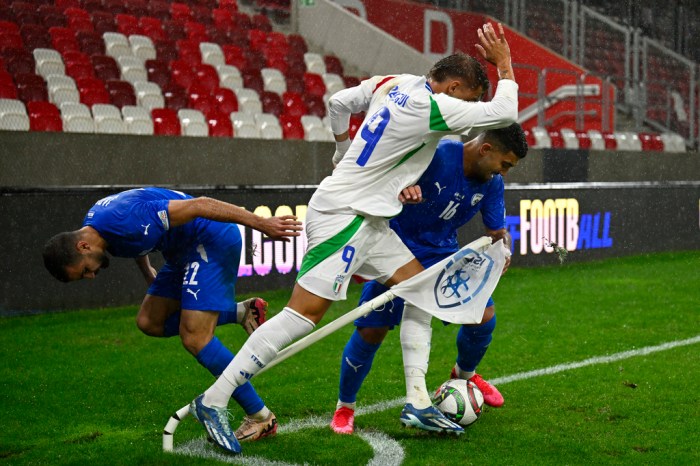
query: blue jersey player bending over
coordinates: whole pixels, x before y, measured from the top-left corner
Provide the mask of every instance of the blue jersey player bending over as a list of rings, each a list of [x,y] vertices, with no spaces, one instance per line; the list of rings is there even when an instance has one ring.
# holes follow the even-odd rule
[[[503,238],[509,247],[510,240],[505,223],[504,186],[502,177],[526,155],[528,148],[522,128],[515,123],[505,128],[488,130],[466,144],[451,140],[441,141],[429,166],[417,183],[402,192],[400,199],[407,204],[400,215],[391,220],[390,225],[426,269],[458,251],[457,230],[480,212],[488,235],[497,240]],[[330,426],[338,434],[352,434],[354,429],[354,415],[357,394],[372,365],[373,359],[388,331],[401,322],[404,305],[403,299],[397,298],[355,322],[356,330],[346,345],[342,357],[341,366],[339,400]],[[450,377],[473,380],[484,394],[485,402],[492,406],[501,406],[504,401],[498,390],[475,372],[489,345],[496,322],[493,299],[489,299],[482,322],[476,325],[462,325],[457,336],[457,360]],[[368,301],[388,290],[385,286],[371,280],[363,288],[360,303]],[[485,170],[489,165],[494,169]]]
[[[64,282],[96,277],[100,270],[109,266],[109,255],[135,259],[149,287],[137,316],[137,326],[147,335],[161,337],[180,335],[183,345],[205,368],[218,377],[234,356],[213,333],[217,325],[239,322],[250,335],[264,320],[267,304],[258,297],[236,304],[235,289],[243,239],[236,223],[261,231],[276,240],[300,235],[301,223],[293,216],[263,218],[234,205],[206,197],[195,198],[183,193],[162,188],[150,187],[121,192],[99,200],[88,212],[79,230],[57,234],[46,243],[43,253],[45,266],[55,278]],[[276,419],[249,383],[239,386],[232,396],[248,414],[235,435],[241,440],[254,440],[276,433]],[[157,273],[150,263],[148,253],[160,250],[166,263]]]

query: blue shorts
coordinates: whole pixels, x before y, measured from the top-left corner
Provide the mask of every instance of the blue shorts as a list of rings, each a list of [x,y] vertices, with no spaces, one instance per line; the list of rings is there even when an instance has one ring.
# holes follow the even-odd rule
[[[401,323],[405,301],[401,298],[396,298],[380,308],[373,311],[365,316],[355,320],[354,325],[359,328],[377,328],[388,327],[390,330]],[[388,287],[376,281],[368,281],[363,287],[359,303],[360,305],[380,295],[388,290]],[[441,254],[423,258],[418,258],[424,267],[427,268],[439,262],[450,255]],[[485,307],[494,306],[494,300],[490,297]]]
[[[181,301],[181,308],[188,310],[235,312],[237,308],[235,288],[240,260],[242,242],[238,226],[230,224],[218,224],[214,222],[210,226],[207,235],[200,235],[201,240],[195,240],[185,247],[183,261],[176,263],[166,262],[157,275],[155,280],[148,290],[148,294]]]

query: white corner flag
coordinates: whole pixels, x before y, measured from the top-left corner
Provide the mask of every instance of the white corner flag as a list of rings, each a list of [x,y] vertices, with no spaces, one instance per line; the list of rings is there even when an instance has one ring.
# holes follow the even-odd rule
[[[392,287],[392,292],[424,311],[444,321],[459,324],[473,324],[481,322],[486,304],[497,285],[510,252],[500,240],[492,245],[490,237],[483,237],[465,246],[453,255],[419,274]]]

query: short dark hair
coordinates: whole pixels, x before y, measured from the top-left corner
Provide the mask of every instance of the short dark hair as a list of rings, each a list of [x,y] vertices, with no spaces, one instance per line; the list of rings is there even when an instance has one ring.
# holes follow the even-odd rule
[[[43,250],[43,256],[44,264],[48,271],[57,279],[63,282],[68,282],[69,278],[66,271],[66,267],[70,266],[78,261],[80,255],[75,246],[80,237],[79,231],[61,232],[54,236],[45,243]]]
[[[489,89],[490,85],[485,67],[477,60],[471,56],[461,52],[459,52],[443,58],[433,65],[433,66],[426,77],[437,82],[443,82],[448,79],[452,78],[460,79],[464,84],[473,88],[482,87],[485,95]]]
[[[498,129],[490,129],[483,133],[483,142],[487,142],[506,153],[511,151],[520,159],[524,158],[528,151],[528,146],[525,134],[521,126],[516,122],[507,127]]]

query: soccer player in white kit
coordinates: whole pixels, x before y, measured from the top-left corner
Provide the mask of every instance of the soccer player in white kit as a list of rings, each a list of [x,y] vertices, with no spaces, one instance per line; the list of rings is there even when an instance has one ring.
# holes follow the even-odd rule
[[[399,214],[403,208],[398,196],[403,189],[415,183],[430,163],[440,139],[446,135],[510,126],[517,118],[518,97],[509,48],[500,23],[498,34],[489,22],[478,31],[479,42],[476,46],[486,61],[498,67],[499,84],[491,102],[468,102],[475,99],[471,76],[475,59],[463,54],[452,55],[437,62],[426,77],[405,74],[373,77],[352,88],[337,92],[329,101],[329,115],[337,144],[332,175],[324,179],[310,201],[306,219],[306,230],[309,243],[288,306],[254,332],[216,382],[191,403],[190,410],[220,447],[230,452],[239,453],[241,449],[229,425],[226,406],[233,390],[250,379],[285,347],[313,330],[333,301],[346,299],[346,282],[354,275],[376,280],[390,287],[421,272],[423,267],[389,226],[388,219]],[[425,430],[462,433],[462,427],[443,416],[432,404],[425,383],[431,339],[430,314],[407,305],[402,322],[401,336],[407,391],[406,404],[401,414],[401,423]],[[367,111],[367,116],[353,141],[348,140],[349,116],[360,111]]]

